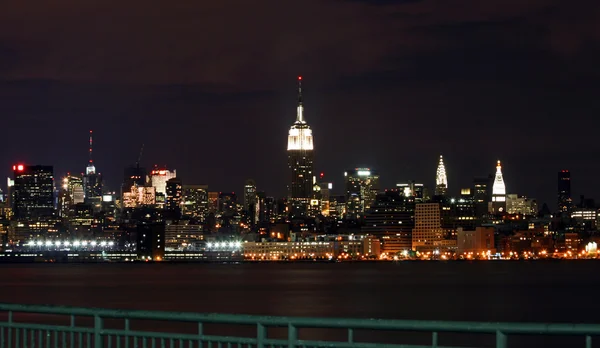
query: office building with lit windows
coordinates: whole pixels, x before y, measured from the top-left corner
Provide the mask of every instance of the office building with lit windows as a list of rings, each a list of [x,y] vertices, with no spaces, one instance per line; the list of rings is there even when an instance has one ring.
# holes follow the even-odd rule
[[[287,146],[288,158],[288,166],[290,171],[291,181],[288,187],[288,200],[292,209],[292,214],[297,215],[302,215],[307,213],[310,201],[313,197],[313,174],[314,148],[312,131],[304,117],[304,113],[301,84],[302,78],[298,77],[298,100],[296,121],[291,127],[288,134],[288,142]]]
[[[46,220],[55,216],[54,201],[54,179],[52,166],[32,165],[28,165],[18,164],[13,167],[14,176],[13,197],[13,210],[14,218],[18,220],[36,221],[37,220]]]
[[[377,194],[376,198],[370,209],[365,214],[364,223],[361,229],[361,233],[367,235],[371,235],[382,239],[386,252],[391,252],[390,246],[393,244],[396,251],[407,251],[411,249],[412,241],[412,232],[414,225],[415,202],[409,197],[405,197],[402,190],[386,190],[385,192]],[[398,248],[403,250],[396,250]]]
[[[192,218],[199,219],[203,221],[208,214],[209,210],[208,189],[208,185],[191,185],[183,184],[183,194],[182,211],[183,215]]]
[[[412,233],[412,246],[413,250],[422,251],[431,251],[440,245],[443,238],[443,232],[441,224],[441,207],[439,203],[423,203],[421,204],[416,204],[415,213],[415,224]]]
[[[372,205],[376,197],[379,190],[379,175],[370,169],[368,168],[357,168],[344,172],[346,189],[346,217],[353,220],[359,220],[363,215]]]

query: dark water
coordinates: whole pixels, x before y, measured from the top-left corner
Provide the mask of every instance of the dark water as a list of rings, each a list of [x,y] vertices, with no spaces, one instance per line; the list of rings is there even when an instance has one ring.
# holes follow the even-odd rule
[[[134,309],[293,316],[475,321],[597,323],[600,291],[599,261],[553,261],[519,262],[489,261],[485,262],[410,262],[388,263],[276,263],[230,264],[28,264],[0,265],[0,302]]]

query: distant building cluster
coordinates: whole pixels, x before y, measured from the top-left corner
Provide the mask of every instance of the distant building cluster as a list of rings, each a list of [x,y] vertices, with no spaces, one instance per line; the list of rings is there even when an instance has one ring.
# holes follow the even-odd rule
[[[82,174],[67,173],[56,180],[52,165],[15,164],[5,192],[0,195],[0,234],[2,241],[0,260],[14,261],[19,257],[76,259],[145,260],[327,260],[360,259],[369,260],[414,258],[469,259],[553,257],[596,257],[598,208],[593,200],[582,197],[577,205],[571,197],[571,176],[568,170],[559,170],[557,180],[557,210],[552,212],[545,205],[540,209],[536,200],[507,190],[500,161],[496,162],[495,173],[473,178],[472,186],[450,191],[444,157],[439,156],[433,186],[413,180],[398,183],[392,188],[381,187],[379,174],[374,168],[358,167],[343,171],[344,185],[337,193],[323,173],[317,175],[314,166],[314,143],[312,130],[306,121],[302,93],[302,80],[299,76],[296,118],[288,133],[288,193],[286,197],[273,197],[260,190],[254,180],[247,180],[242,193],[210,191],[207,184],[183,182],[177,175],[177,171],[166,166],[155,166],[148,170],[140,164],[142,153],[135,164],[124,169],[119,190],[109,191],[92,158],[93,138],[89,133],[89,160]]]

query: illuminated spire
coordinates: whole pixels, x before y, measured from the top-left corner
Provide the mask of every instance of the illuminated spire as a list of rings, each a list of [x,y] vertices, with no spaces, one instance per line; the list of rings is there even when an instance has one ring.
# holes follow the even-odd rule
[[[303,111],[302,92],[302,88],[301,84],[302,80],[302,76],[298,76],[298,99],[297,114],[297,118],[296,123],[305,123],[303,116]]]
[[[92,153],[93,155],[93,132],[91,129],[89,132],[89,162],[87,167],[86,168],[86,174],[95,174],[96,170],[94,165],[93,164]]]
[[[93,163],[92,157],[93,143],[93,132],[94,131],[90,130],[89,135],[89,163]]]
[[[313,150],[313,140],[312,131],[304,119],[303,115],[303,111],[302,90],[301,85],[302,77],[298,75],[298,94],[297,117],[295,122],[290,129],[288,135],[288,150]]]
[[[441,154],[439,160],[439,161],[436,173],[436,185],[435,194],[438,195],[446,195],[448,186],[447,181],[447,176],[443,160],[443,156]]]
[[[499,159],[497,162],[497,169],[494,182],[493,184],[492,193],[494,195],[505,195],[506,193],[505,183],[504,182],[501,167],[501,163]]]

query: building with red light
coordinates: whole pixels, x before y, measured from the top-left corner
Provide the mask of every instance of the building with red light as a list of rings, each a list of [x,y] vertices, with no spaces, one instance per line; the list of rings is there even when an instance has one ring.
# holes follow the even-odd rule
[[[55,216],[54,201],[54,186],[53,167],[51,166],[17,164],[13,166],[14,176],[14,182],[12,200],[13,211],[15,219],[23,221],[34,221],[50,219]]]

